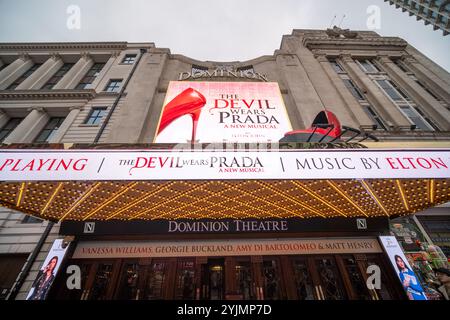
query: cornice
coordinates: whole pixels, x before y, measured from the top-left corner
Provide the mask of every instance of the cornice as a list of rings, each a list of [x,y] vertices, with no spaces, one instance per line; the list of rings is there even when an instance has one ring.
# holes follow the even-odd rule
[[[169,54],[170,56],[171,52],[170,49],[166,48],[149,48],[148,51],[149,53],[160,54]]]
[[[3,100],[71,100],[78,99],[89,100],[95,98],[96,94],[95,90],[90,89],[84,90],[59,90],[56,89],[52,90],[4,90],[0,91],[0,101]]]
[[[0,43],[0,50],[22,51],[39,50],[65,50],[69,49],[74,50],[123,50],[127,48],[127,42],[87,42],[71,43],[67,43],[61,42],[63,43]]]
[[[192,58],[183,55],[177,54],[172,54],[168,57],[173,60],[177,60],[188,64],[192,64],[213,69],[223,65],[231,65],[237,68],[246,66],[251,65],[257,65],[257,64],[269,61],[275,61],[275,57],[271,55],[266,55],[255,58],[250,60],[242,61],[229,61],[225,62],[213,61],[204,61],[196,60]]]
[[[315,49],[320,47],[329,46],[329,48],[340,48],[347,47],[353,49],[360,47],[366,47],[375,48],[380,51],[380,47],[387,47],[391,48],[394,47],[399,50],[405,49],[407,45],[406,41],[400,38],[396,37],[373,37],[349,39],[347,38],[339,38],[317,37],[305,37],[303,40],[303,45],[310,49]]]

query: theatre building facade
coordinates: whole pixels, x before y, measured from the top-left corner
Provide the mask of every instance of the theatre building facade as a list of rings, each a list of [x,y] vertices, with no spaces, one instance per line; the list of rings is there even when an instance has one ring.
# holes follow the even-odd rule
[[[296,30],[282,38],[280,49],[269,55],[242,62],[198,61],[148,43],[0,43],[0,279],[1,299],[71,299],[94,300],[120,299],[259,300],[375,300],[431,298],[432,294],[420,285],[420,275],[410,274],[412,286],[403,288],[397,256],[409,265],[391,229],[393,218],[421,216],[414,221],[427,221],[424,210],[450,202],[450,74],[398,37],[382,37],[373,32],[336,29],[323,30]],[[448,206],[439,211],[439,219],[445,222]]]

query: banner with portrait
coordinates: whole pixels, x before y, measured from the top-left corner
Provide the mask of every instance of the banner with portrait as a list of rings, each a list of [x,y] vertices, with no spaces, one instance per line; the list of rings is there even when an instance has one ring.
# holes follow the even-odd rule
[[[45,300],[56,277],[59,269],[63,261],[65,255],[69,246],[64,246],[63,243],[64,243],[63,239],[56,239],[53,244],[43,264],[40,269],[27,297],[26,300]]]
[[[427,300],[424,290],[421,285],[417,276],[414,272],[412,268],[404,254],[395,236],[380,236],[379,238],[384,250],[388,256],[390,262],[394,268],[399,279],[407,295],[410,300]]]

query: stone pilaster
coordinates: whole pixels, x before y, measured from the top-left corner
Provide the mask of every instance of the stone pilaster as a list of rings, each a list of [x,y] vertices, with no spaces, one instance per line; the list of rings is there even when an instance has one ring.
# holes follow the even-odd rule
[[[44,63],[26,79],[15,89],[18,90],[36,90],[41,88],[62,66],[63,62],[59,55],[54,54]]]
[[[294,129],[302,129],[310,127],[314,119],[319,112],[325,110],[324,105],[313,86],[305,69],[295,54],[281,54],[276,56],[276,61],[289,91],[291,97],[296,108],[294,118],[298,118],[297,122],[300,127],[296,128],[293,123]]]
[[[56,132],[49,141],[49,143],[60,143],[66,133],[73,123],[79,114],[81,110],[81,106],[76,106],[78,107],[71,107],[69,113],[64,120]]]
[[[439,126],[441,128],[446,131],[450,130],[450,111],[443,107],[441,103],[440,103],[400,69],[394,62],[387,57],[382,56],[378,59],[390,77],[403,88],[404,88],[412,99],[419,105],[424,107],[423,110],[428,113]]]
[[[4,111],[0,109],[0,129],[3,128],[4,125],[8,122],[10,118]]]
[[[33,61],[29,57],[29,56],[25,54],[21,54],[18,59],[13,62],[2,70],[0,72],[0,90],[4,90],[10,86],[13,82],[21,76],[29,69],[34,65]]]
[[[101,92],[106,86],[109,79],[104,79],[106,74],[107,74],[113,65],[120,54],[120,52],[115,51],[105,64],[99,75],[96,78],[91,85],[93,90],[94,88],[97,92]]]
[[[391,129],[398,130],[411,130],[411,124],[407,118],[403,115],[399,109],[374,82],[367,74],[363,72],[350,55],[342,55],[340,59],[351,78],[365,93],[370,103],[374,105],[380,113],[380,114],[384,119],[389,121],[391,123],[387,123]]]
[[[328,77],[335,88],[337,93],[342,100],[344,104],[345,111],[354,119],[357,125],[352,127],[357,127],[368,130],[372,129],[375,124],[367,115],[362,108],[360,104],[350,92],[347,88],[342,80],[330,64],[329,60],[323,55],[316,57]],[[339,119],[341,119],[342,110],[329,109],[336,114]],[[349,125],[344,123],[343,123],[345,125]]]
[[[357,121],[352,117],[352,113],[349,111],[332,82],[324,71],[323,66],[314,56],[310,50],[301,45],[296,49],[296,54],[308,77],[314,89],[315,94],[318,96],[325,110],[332,111],[339,119],[342,125],[353,127],[357,127],[358,125]],[[316,114],[320,111],[319,109]]]
[[[74,89],[89,70],[93,66],[94,62],[90,55],[87,53],[83,53],[80,58],[75,64],[54,87],[53,89]]]
[[[10,134],[4,141],[4,143],[31,143],[45,126],[50,118],[43,108],[30,108],[30,112],[25,118]]]
[[[427,86],[431,88],[445,101],[450,105],[450,85],[444,81],[431,71],[425,67],[413,57],[409,55],[404,55],[402,59],[408,68],[413,72],[417,79],[423,83]]]

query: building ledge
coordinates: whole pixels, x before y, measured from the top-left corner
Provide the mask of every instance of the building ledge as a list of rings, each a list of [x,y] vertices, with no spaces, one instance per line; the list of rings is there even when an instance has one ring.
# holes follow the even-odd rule
[[[53,50],[71,49],[80,50],[125,50],[128,46],[128,42],[67,42],[49,43],[41,42],[39,43],[0,43],[0,50],[4,51],[5,50],[46,50],[44,51]]]
[[[399,130],[393,131],[385,131],[377,130],[372,132],[376,137],[382,141],[402,140],[402,141],[406,140],[413,141],[440,141],[444,140],[446,141],[450,141],[450,131],[425,131],[415,130],[403,131]]]
[[[303,39],[303,45],[309,49],[323,49],[327,47],[334,49],[336,49],[336,47],[353,49],[358,48],[377,48],[381,47],[394,48],[398,50],[404,50],[407,46],[407,42],[401,38],[395,37],[384,37],[362,38],[348,39],[350,38],[330,38],[321,36],[315,37],[308,36]]]
[[[3,100],[58,100],[81,99],[92,99],[96,96],[96,92],[92,89],[74,90],[56,89],[51,90],[8,90],[0,91],[0,101]]]

